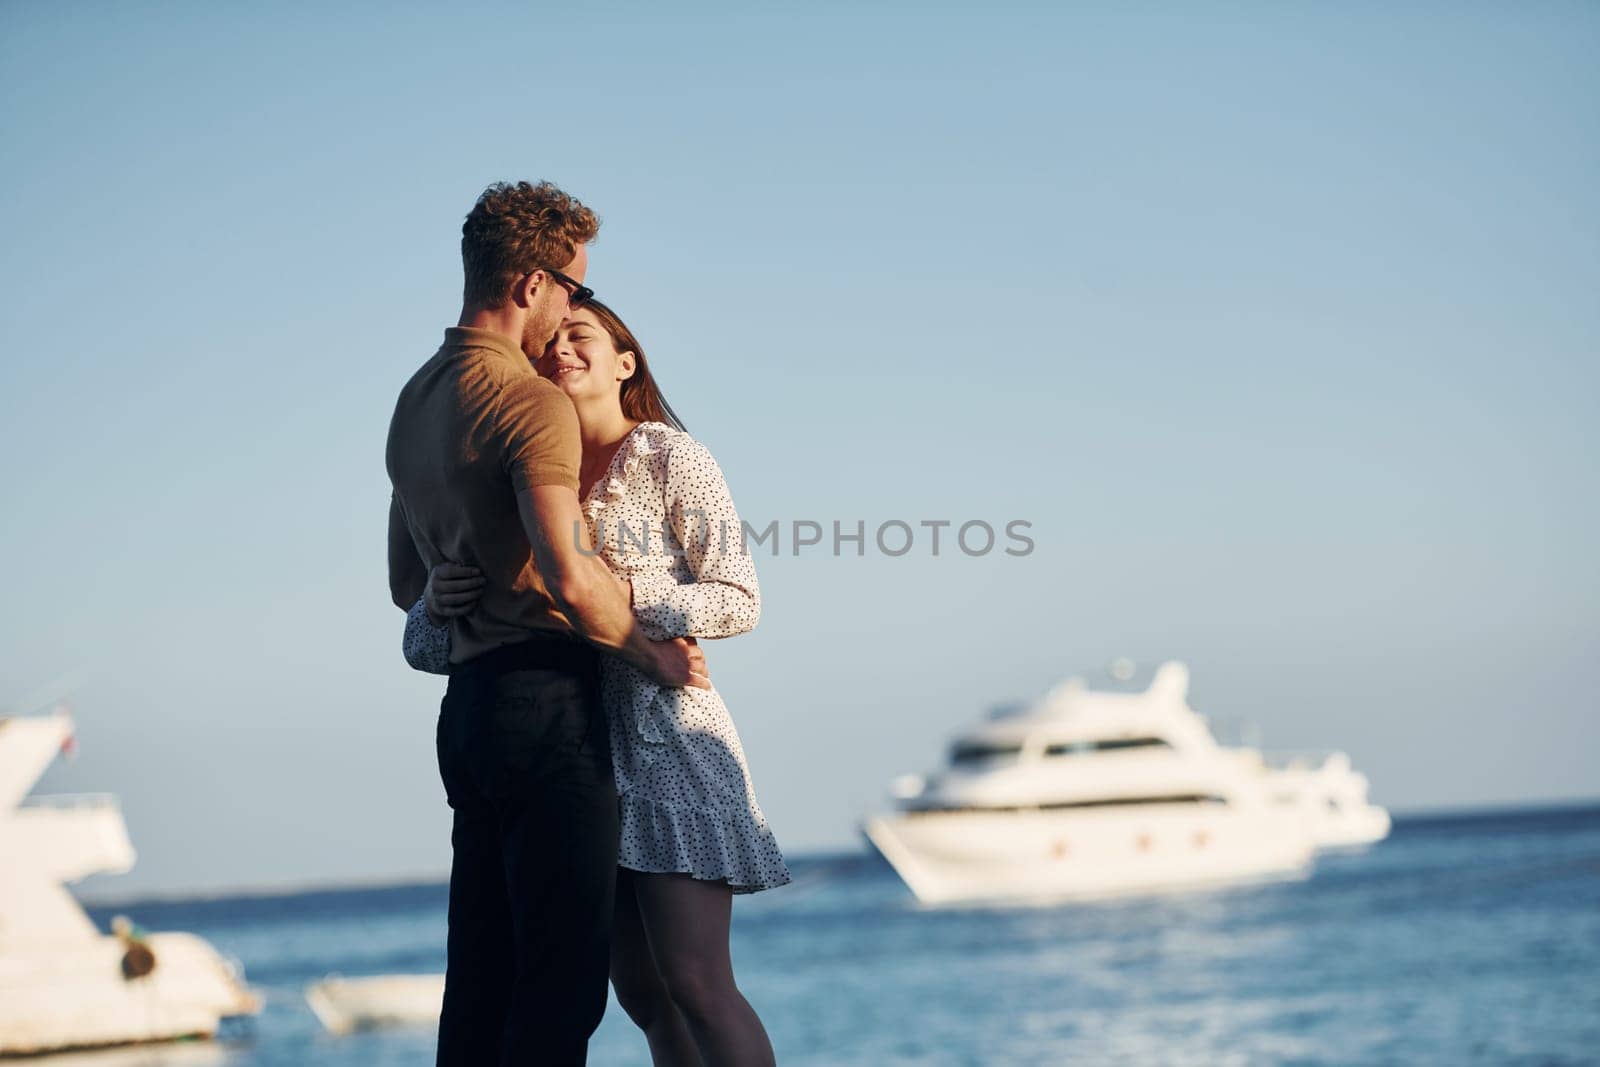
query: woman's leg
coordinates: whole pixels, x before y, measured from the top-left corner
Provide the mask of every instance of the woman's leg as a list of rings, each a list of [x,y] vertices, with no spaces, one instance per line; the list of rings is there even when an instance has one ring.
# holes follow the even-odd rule
[[[633,890],[634,871],[618,867],[611,948],[610,976],[619,1004],[646,1035],[654,1067],[701,1067],[701,1059],[684,1017],[669,996],[667,988],[656,968],[645,933]]]
[[[635,874],[632,879],[633,894],[657,969],[671,999],[683,1013],[706,1067],[758,1067],[775,1063],[774,1051],[758,1016],[735,986],[729,949],[732,892],[724,882],[697,880],[686,874]]]

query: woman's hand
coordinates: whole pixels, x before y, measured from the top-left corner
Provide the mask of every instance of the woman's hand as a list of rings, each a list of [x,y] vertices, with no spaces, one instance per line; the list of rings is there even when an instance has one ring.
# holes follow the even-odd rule
[[[447,561],[436,565],[429,573],[423,596],[428,615],[436,626],[444,626],[450,618],[468,614],[481,596],[485,580],[477,568]]]

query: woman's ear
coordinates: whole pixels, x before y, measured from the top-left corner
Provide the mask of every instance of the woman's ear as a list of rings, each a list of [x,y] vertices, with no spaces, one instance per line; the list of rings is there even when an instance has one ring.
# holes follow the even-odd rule
[[[618,370],[617,381],[624,381],[632,377],[637,369],[637,360],[635,354],[630,350],[625,350],[618,354]]]

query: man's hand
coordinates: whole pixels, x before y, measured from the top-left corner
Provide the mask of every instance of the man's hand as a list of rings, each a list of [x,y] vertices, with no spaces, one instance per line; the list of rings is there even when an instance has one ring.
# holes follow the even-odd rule
[[[477,568],[446,561],[435,566],[429,573],[422,597],[428,614],[435,626],[445,626],[449,618],[468,614],[482,595],[485,580]]]
[[[712,688],[704,655],[694,638],[675,638],[650,644],[654,664],[647,672],[658,684],[668,687],[690,687],[708,689]]]

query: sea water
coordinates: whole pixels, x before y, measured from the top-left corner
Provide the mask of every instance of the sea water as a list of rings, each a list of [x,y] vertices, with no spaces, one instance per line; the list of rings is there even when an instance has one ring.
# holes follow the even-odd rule
[[[920,907],[887,866],[867,854],[792,859],[793,885],[735,900],[732,945],[739,985],[767,1025],[781,1064],[1600,1064],[1600,808],[1398,820],[1391,838],[1361,854],[1323,856],[1306,879],[1270,885],[1107,903],[1026,907]],[[440,972],[444,965],[446,888],[439,884],[257,897],[132,903],[90,909],[101,927],[122,912],[149,930],[189,929],[240,960],[265,1005],[259,1017],[229,1029],[220,1043],[122,1053],[105,1067],[422,1067],[433,1064],[434,1036],[430,1028],[376,1030],[337,1038],[324,1033],[302,999],[305,985],[328,975]],[[613,1000],[591,1045],[591,1064],[648,1064],[645,1042]]]

